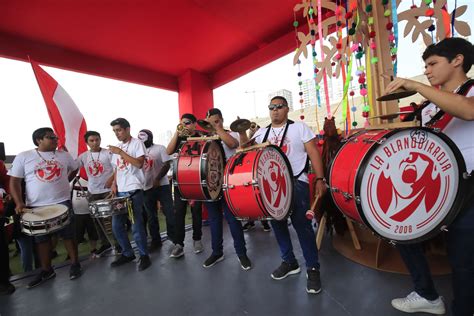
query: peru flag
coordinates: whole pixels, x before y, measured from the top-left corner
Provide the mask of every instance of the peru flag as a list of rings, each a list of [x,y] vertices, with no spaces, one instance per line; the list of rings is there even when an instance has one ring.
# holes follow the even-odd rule
[[[57,147],[62,148],[66,147],[68,151],[75,160],[82,152],[87,151],[87,146],[83,137],[87,130],[85,119],[74,102],[64,89],[45,71],[41,68],[37,62],[30,60],[31,64],[45,102],[50,119],[54,130],[59,139]]]

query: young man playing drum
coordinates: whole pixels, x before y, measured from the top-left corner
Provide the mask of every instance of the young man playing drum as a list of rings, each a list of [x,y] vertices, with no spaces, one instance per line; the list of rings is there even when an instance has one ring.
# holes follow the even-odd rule
[[[20,214],[28,212],[30,208],[59,204],[67,206],[71,222],[57,232],[63,238],[66,249],[71,260],[70,275],[71,280],[80,277],[82,272],[77,253],[77,246],[74,241],[74,236],[72,208],[70,198],[70,187],[69,183],[73,178],[78,166],[69,153],[56,150],[58,143],[58,139],[51,128],[40,128],[33,132],[32,139],[37,148],[18,154],[13,161],[13,165],[9,173],[11,194],[16,204],[16,212]],[[41,265],[41,272],[28,284],[28,288],[33,288],[52,278],[56,275],[51,265],[51,234],[36,236],[35,237]],[[25,189],[26,201],[23,201],[23,195],[21,183],[23,178],[25,182]]]
[[[155,250],[162,247],[162,242],[160,234],[160,230],[157,212],[157,201],[160,201],[166,218],[167,234],[169,240],[174,243],[175,227],[175,217],[171,190],[167,173],[170,167],[170,161],[171,157],[166,153],[166,149],[163,145],[153,144],[153,134],[150,130],[144,129],[139,132],[138,137],[144,144],[146,148],[146,155],[143,170],[145,175],[144,198],[144,205],[147,217],[149,232],[152,238],[150,250]]]
[[[151,266],[151,262],[148,254],[147,241],[143,219],[143,200],[144,202],[143,190],[145,179],[142,169],[144,162],[146,151],[144,143],[130,135],[130,123],[125,118],[117,118],[110,123],[117,138],[121,142],[116,146],[108,145],[109,149],[113,154],[111,159],[115,172],[115,180],[112,186],[112,192],[119,197],[130,197],[132,204],[132,208],[129,212],[131,217],[132,227],[132,233],[138,248],[140,256],[138,267],[139,272]],[[118,259],[111,263],[112,267],[120,266],[134,260],[135,256],[128,237],[126,229],[127,214],[113,215],[112,222],[112,227],[114,234],[122,249],[122,254]]]
[[[179,190],[175,189],[174,192],[175,219],[176,221],[174,246],[169,257],[176,258],[182,257],[184,254],[185,222],[185,218],[188,202],[182,200]],[[200,132],[196,131],[196,125],[197,119],[193,114],[185,113],[181,117],[178,128],[169,143],[166,150],[168,155],[171,155],[177,153],[182,142],[186,141],[187,137],[198,137],[203,135]],[[193,237],[193,245],[195,254],[203,252],[203,246],[201,241],[202,233],[202,202],[195,201],[191,204]]]
[[[84,167],[88,178],[87,187],[88,191],[90,194],[88,198],[89,202],[105,199],[111,192],[111,187],[113,180],[113,169],[110,158],[111,158],[111,154],[109,150],[101,147],[101,137],[99,133],[95,131],[87,131],[84,136],[85,141],[90,149],[79,156],[78,160],[80,167]],[[101,241],[102,245],[94,254],[99,257],[112,248],[107,238],[106,233],[102,229],[110,219],[96,219],[101,221],[101,226],[97,228]]]
[[[265,128],[261,128],[255,133],[254,138],[257,143],[268,141],[272,144],[280,147],[287,156],[292,168],[294,180],[293,209],[290,216],[292,224],[297,233],[306,263],[307,273],[307,284],[306,289],[307,293],[316,294],[321,291],[320,268],[315,240],[315,234],[310,220],[304,215],[309,208],[309,189],[307,169],[309,159],[316,173],[315,194],[320,197],[326,192],[326,186],[321,158],[314,139],[315,135],[304,122],[294,122],[288,119],[289,108],[286,98],[279,96],[272,98],[268,107],[270,112],[271,124]],[[293,248],[286,219],[281,221],[272,220],[271,224],[280,249],[283,262],[271,275],[272,279],[279,280],[284,279],[289,275],[299,273],[300,268],[293,252]],[[241,143],[248,143],[247,137],[243,131],[241,135]]]
[[[474,315],[474,205],[472,180],[474,165],[474,91],[473,83],[466,75],[474,61],[474,46],[469,42],[460,38],[447,38],[436,44],[428,46],[422,57],[425,63],[425,74],[432,86],[402,78],[397,78],[386,87],[387,95],[399,88],[416,91],[432,102],[422,110],[422,123],[441,128],[442,132],[451,138],[460,150],[466,163],[467,171],[471,173],[470,186],[467,190],[471,196],[467,198],[463,208],[452,224],[448,227],[447,238],[448,257],[452,268],[452,281],[454,297],[452,309],[454,315]],[[393,307],[404,312],[425,312],[435,314],[445,314],[445,308],[444,303],[436,291],[421,244],[398,245],[402,257],[411,275],[415,288],[407,297],[392,300]],[[444,116],[436,115],[440,111],[444,111]]]
[[[210,257],[204,262],[203,267],[207,268],[211,267],[224,259],[223,248],[223,232],[222,228],[224,215],[226,219],[232,236],[234,241],[234,247],[236,252],[242,269],[247,270],[251,269],[251,262],[247,255],[247,251],[245,245],[245,240],[242,228],[241,222],[237,220],[230,211],[224,197],[218,201],[212,202],[205,202],[209,216],[209,222],[211,231],[212,253]],[[223,146],[226,160],[232,156],[239,145],[239,134],[235,132],[230,132],[223,129],[223,119],[221,111],[216,108],[208,110],[206,121],[210,123],[220,138]]]

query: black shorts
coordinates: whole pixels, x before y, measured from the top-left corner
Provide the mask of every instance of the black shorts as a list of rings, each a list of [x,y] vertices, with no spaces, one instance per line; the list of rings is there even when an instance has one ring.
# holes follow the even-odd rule
[[[75,235],[76,241],[78,241],[82,240],[85,232],[86,230],[89,240],[96,241],[98,240],[98,233],[92,218],[89,214],[75,214]]]

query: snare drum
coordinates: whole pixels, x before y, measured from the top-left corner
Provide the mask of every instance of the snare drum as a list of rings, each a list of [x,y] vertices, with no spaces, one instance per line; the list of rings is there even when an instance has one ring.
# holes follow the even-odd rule
[[[269,146],[250,150],[238,153],[233,156],[228,160],[224,173],[224,195],[230,210],[237,219],[242,220],[260,220],[264,219],[275,220],[284,220],[289,216],[293,195],[293,177],[290,163],[284,153],[277,146],[269,145]]]
[[[216,140],[189,140],[179,147],[178,156],[173,163],[173,184],[175,189],[179,190],[182,200],[213,201],[219,200],[222,196],[222,181],[225,159],[225,155],[220,141]]]
[[[70,219],[69,210],[67,206],[60,204],[53,205],[34,208],[30,211],[23,214],[20,221],[23,233],[32,236],[38,236],[50,234],[59,230],[60,230],[70,223]]]
[[[332,198],[341,212],[352,219],[367,226],[383,238],[402,243],[415,243],[431,238],[452,222],[460,210],[467,186],[463,177],[466,167],[460,151],[447,136],[426,128],[409,128],[390,130],[365,130],[353,135],[347,139],[336,155],[330,167],[330,185]]]
[[[92,217],[97,218],[104,218],[116,215],[123,214],[127,213],[129,208],[132,202],[129,197],[114,197],[116,198],[98,200],[89,203],[89,210]]]

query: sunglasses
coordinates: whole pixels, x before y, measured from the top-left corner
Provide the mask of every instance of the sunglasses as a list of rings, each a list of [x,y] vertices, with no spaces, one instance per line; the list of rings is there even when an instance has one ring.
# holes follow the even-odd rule
[[[190,125],[194,122],[190,121],[184,121],[183,124],[186,125]]]
[[[54,135],[46,135],[48,136],[44,136],[44,138],[52,140],[58,140],[58,137]]]
[[[268,105],[268,109],[270,110],[279,109],[277,110],[284,108],[282,107],[286,107],[286,105],[282,103],[278,103],[280,104],[272,104]]]

